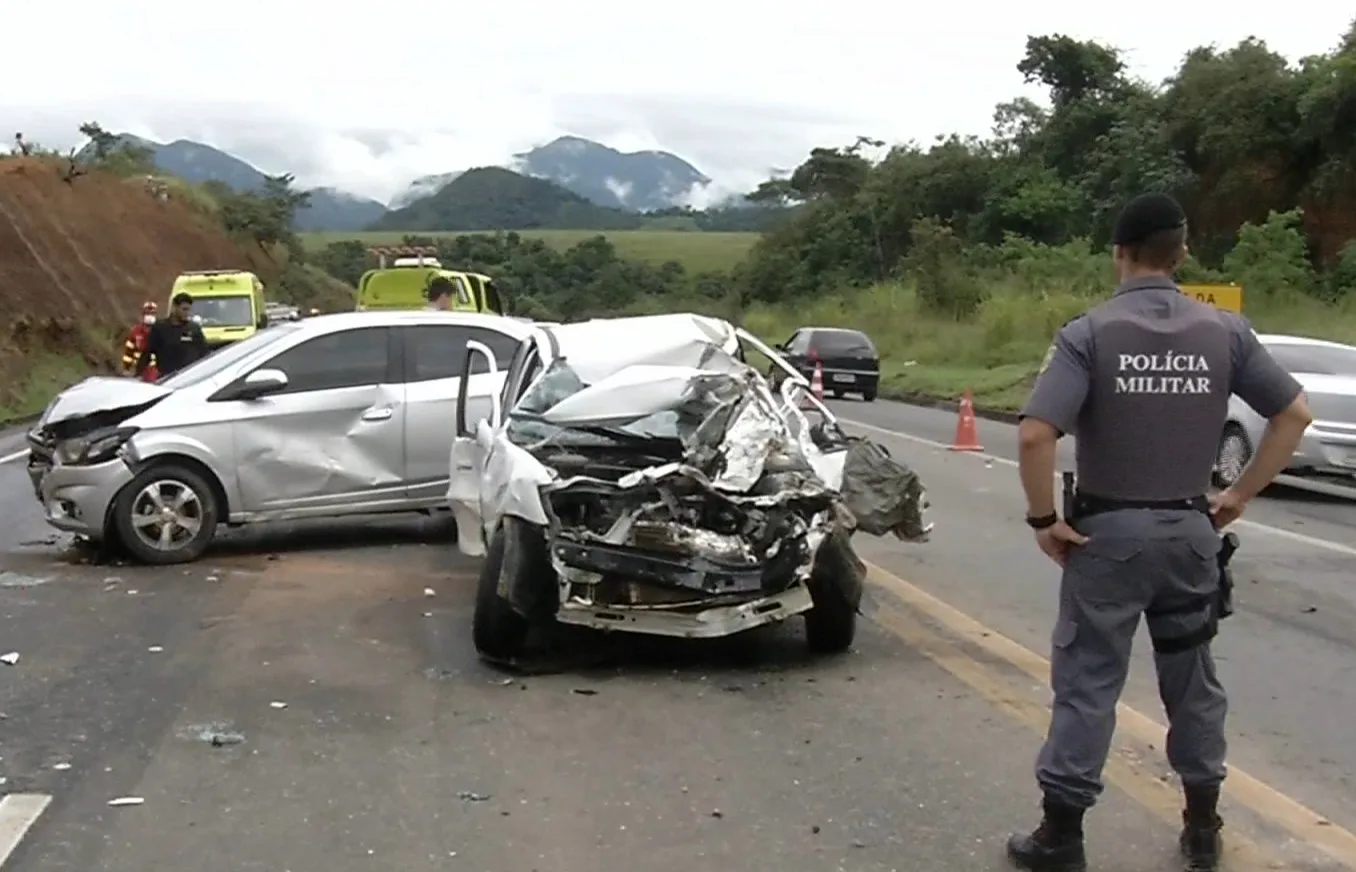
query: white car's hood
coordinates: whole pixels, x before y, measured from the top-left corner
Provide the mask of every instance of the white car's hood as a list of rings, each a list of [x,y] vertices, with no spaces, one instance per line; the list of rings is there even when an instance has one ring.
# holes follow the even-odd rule
[[[169,389],[133,378],[96,376],[88,378],[61,393],[50,403],[38,422],[39,428],[100,412],[109,412],[151,405],[173,392]]]
[[[634,365],[613,373],[555,404],[541,416],[550,422],[562,426],[598,424],[621,424],[642,419],[659,412],[671,409],[680,404],[695,378],[704,372],[693,367],[660,365]]]

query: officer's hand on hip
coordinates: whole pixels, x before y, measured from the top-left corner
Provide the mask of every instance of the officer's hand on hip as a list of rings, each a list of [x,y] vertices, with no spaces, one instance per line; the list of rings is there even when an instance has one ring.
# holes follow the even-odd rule
[[[1216,529],[1222,529],[1236,520],[1243,514],[1246,504],[1246,500],[1236,492],[1227,489],[1208,497],[1212,521]]]
[[[1059,520],[1049,527],[1035,531],[1035,536],[1037,543],[1041,550],[1061,567],[1066,565],[1070,546],[1084,544],[1088,539],[1072,528],[1063,520]]]

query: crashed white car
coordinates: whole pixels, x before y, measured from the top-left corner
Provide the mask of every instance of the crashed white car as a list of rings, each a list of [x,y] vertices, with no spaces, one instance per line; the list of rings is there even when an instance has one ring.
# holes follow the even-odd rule
[[[816,652],[842,651],[852,644],[865,571],[849,540],[856,530],[918,542],[929,538],[926,492],[915,474],[873,443],[845,435],[828,409],[809,396],[805,379],[758,339],[722,320],[682,313],[538,327],[517,349],[486,417],[469,415],[466,400],[459,400],[448,491],[462,553],[484,557],[473,621],[474,644],[488,660],[514,660],[524,652],[530,627],[552,621],[599,629],[692,638],[719,637],[804,614],[809,647]],[[753,348],[788,372],[779,393],[743,358]],[[494,368],[492,350],[471,341],[467,354]],[[799,406],[810,403],[815,424]]]

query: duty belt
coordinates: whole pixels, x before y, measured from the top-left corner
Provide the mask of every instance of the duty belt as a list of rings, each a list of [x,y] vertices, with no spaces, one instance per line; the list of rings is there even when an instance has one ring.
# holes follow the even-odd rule
[[[1074,495],[1074,517],[1079,518],[1120,510],[1135,509],[1197,511],[1208,514],[1210,509],[1207,497],[1203,495],[1171,500],[1154,501],[1148,500],[1126,500],[1105,498],[1079,491]]]

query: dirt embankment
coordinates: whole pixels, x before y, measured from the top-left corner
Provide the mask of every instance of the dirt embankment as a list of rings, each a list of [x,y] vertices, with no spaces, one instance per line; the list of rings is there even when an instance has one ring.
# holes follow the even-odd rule
[[[204,214],[176,201],[160,199],[142,183],[94,171],[65,181],[61,162],[22,158],[0,159],[0,297],[5,315],[0,324],[0,408],[15,408],[31,385],[36,366],[55,357],[80,357],[91,369],[113,366],[126,330],[140,314],[140,303],[151,298],[163,307],[174,278],[180,271],[217,268],[250,269],[252,264],[243,251]]]

